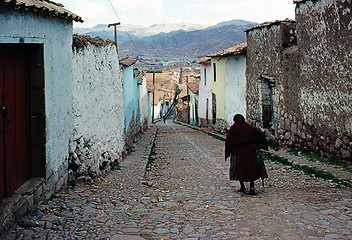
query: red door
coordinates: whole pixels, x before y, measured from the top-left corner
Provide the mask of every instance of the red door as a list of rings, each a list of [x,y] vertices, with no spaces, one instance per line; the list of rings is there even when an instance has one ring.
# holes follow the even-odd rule
[[[22,51],[8,47],[4,49],[0,47],[0,135],[0,200],[14,193],[15,190],[28,179],[29,173],[28,148],[28,128],[29,124],[28,101],[28,62],[26,54]]]

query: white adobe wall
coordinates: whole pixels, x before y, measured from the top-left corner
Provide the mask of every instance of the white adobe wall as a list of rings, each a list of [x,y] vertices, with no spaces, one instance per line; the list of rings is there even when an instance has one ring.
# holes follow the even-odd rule
[[[159,103],[158,101],[157,105],[154,105],[154,121],[162,117],[160,116],[161,110],[161,102],[159,99]],[[153,106],[152,105],[151,110],[151,115],[152,117],[153,109],[152,110]]]
[[[148,127],[148,114],[149,108],[148,103],[149,105],[148,96],[148,92],[146,86],[146,76],[144,76],[143,79],[142,83],[140,87],[140,111],[141,119],[140,121],[142,125],[142,128]]]
[[[96,46],[89,44],[86,48],[73,50],[73,103],[74,127],[71,145],[71,152],[70,161],[78,165],[78,174],[85,174],[90,173],[99,174],[99,167],[103,168],[107,167],[116,160],[120,159],[124,148],[124,116],[123,83],[122,76],[120,76],[118,56],[114,45],[110,44],[103,46]]]
[[[199,105],[199,95],[197,94],[192,93],[194,92],[190,92],[190,124],[196,124],[196,122],[200,119],[196,119],[197,113],[196,115],[196,111],[197,109],[195,108],[195,104]],[[199,109],[199,106],[198,107]]]
[[[246,117],[246,74],[245,76],[246,68],[246,55],[233,55],[226,58],[226,76],[225,99],[225,119],[229,128],[233,123],[233,116],[238,113]]]
[[[209,103],[208,108],[208,118],[211,123],[212,117],[212,90],[211,92],[212,86],[212,76],[211,65],[212,64],[209,63],[205,64],[201,64],[201,76],[199,84],[199,104],[198,108],[199,116],[200,119],[206,119],[206,99],[208,98]]]
[[[5,24],[0,24],[0,44],[5,43],[13,43],[18,44],[21,38],[25,39],[23,44],[33,43],[36,44],[43,44],[44,61],[45,91],[46,141],[46,177],[49,178],[53,173],[57,173],[59,168],[66,164],[65,161],[68,157],[69,140],[72,132],[72,50],[72,22],[49,17],[45,18],[30,13],[24,14],[18,11],[9,11],[0,13],[0,23],[7,23]]]

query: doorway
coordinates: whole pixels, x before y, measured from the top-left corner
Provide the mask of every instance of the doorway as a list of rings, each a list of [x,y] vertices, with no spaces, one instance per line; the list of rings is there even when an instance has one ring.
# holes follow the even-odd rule
[[[273,101],[273,90],[274,84],[272,83],[274,82],[269,79],[263,77],[261,78],[262,82],[262,92],[261,96],[262,100],[262,117],[263,127],[265,128],[272,129],[273,127],[274,114]]]
[[[216,96],[213,92],[212,95],[212,115],[213,113],[212,119],[212,123],[215,124],[216,122]]]
[[[2,49],[0,55],[0,103],[1,107],[0,140],[0,153],[1,161],[0,166],[1,176],[1,198],[11,195],[22,184],[28,179],[29,173],[29,147],[29,112],[28,89],[28,60],[26,54],[20,51],[14,50],[10,51]]]
[[[43,52],[42,45],[29,44],[27,45],[11,44],[0,44],[0,202],[6,197],[11,196],[23,183],[31,177],[45,177],[45,134],[44,89]]]

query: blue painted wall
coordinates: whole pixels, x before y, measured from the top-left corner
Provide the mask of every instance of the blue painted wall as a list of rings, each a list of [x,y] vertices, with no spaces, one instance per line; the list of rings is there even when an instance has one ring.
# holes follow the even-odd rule
[[[130,126],[133,121],[133,117],[134,117],[137,124],[138,129],[139,129],[140,123],[140,112],[139,107],[140,91],[138,83],[137,85],[137,80],[138,79],[133,76],[133,64],[132,66],[123,68],[123,77],[124,103],[125,125],[126,129],[126,133],[130,130]],[[134,116],[133,115],[134,112]]]

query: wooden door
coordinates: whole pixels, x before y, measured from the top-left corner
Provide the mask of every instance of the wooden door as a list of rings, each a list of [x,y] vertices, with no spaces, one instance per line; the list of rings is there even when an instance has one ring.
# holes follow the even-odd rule
[[[0,155],[1,159],[0,166],[1,175],[0,180],[0,200],[14,193],[16,189],[28,179],[29,173],[29,142],[28,125],[29,127],[28,96],[28,61],[25,52],[14,47],[0,48],[0,104],[1,110],[0,123]]]

